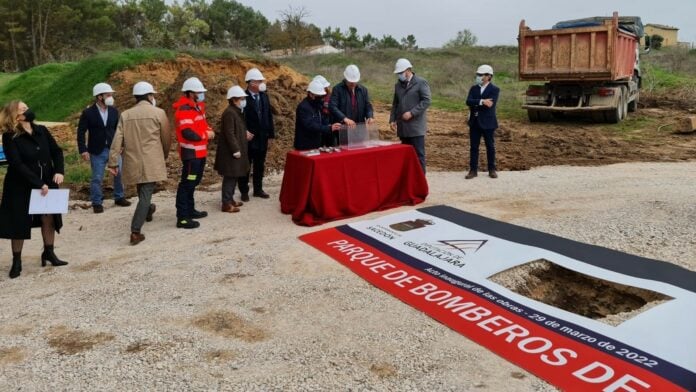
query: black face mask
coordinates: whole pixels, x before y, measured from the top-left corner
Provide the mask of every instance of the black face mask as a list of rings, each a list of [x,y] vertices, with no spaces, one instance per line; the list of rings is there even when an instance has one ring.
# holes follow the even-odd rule
[[[29,122],[31,122],[30,123],[34,121],[36,117],[35,113],[30,109],[29,109],[25,111],[23,115],[25,119],[24,121]]]

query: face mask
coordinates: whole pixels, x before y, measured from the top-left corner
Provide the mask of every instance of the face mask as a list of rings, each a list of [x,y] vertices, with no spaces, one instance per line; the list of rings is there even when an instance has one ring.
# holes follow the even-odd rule
[[[475,81],[476,79],[476,84],[480,86],[483,84],[483,76],[478,76],[477,74]]]
[[[263,83],[259,84],[259,91],[261,92],[265,92],[267,91],[267,87],[266,83]]]
[[[245,109],[247,103],[246,100],[246,99],[239,101],[239,104],[238,102],[237,106],[240,110],[244,110],[244,107]]]
[[[27,109],[24,113],[23,115],[25,119],[23,120],[30,123],[34,121],[36,117],[33,111],[30,110],[32,109]]]
[[[114,99],[111,95],[110,97],[106,97],[104,100],[104,104],[107,106],[113,106],[115,101],[114,100]]]
[[[205,99],[205,93],[203,92],[201,92],[197,94],[197,101],[199,102],[203,102]]]
[[[406,82],[408,79],[405,73],[406,72],[401,72],[403,73],[399,73],[398,76],[399,81],[404,82]]]
[[[153,97],[151,101],[152,106],[157,106],[156,103],[156,99]]]

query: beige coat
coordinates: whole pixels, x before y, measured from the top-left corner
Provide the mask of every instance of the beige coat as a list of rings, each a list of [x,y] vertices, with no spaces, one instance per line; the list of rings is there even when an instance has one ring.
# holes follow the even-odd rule
[[[162,181],[167,179],[166,159],[170,149],[171,138],[169,121],[165,113],[162,109],[152,106],[148,101],[140,101],[133,107],[125,111],[121,115],[111,147],[108,167],[118,167],[118,158],[122,151],[123,159],[122,178],[123,184],[138,184]]]

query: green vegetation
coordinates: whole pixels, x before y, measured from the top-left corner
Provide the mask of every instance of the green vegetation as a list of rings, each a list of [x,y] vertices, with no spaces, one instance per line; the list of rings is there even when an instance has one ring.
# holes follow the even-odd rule
[[[91,100],[90,93],[94,84],[106,80],[111,73],[149,61],[168,59],[173,59],[177,53],[168,50],[156,49],[144,50],[128,50],[116,52],[104,52],[78,63],[46,64],[33,68],[13,78],[5,83],[0,83],[0,102],[4,103],[13,99],[20,99],[26,102],[37,114],[40,120],[51,121],[62,121],[77,112]]]

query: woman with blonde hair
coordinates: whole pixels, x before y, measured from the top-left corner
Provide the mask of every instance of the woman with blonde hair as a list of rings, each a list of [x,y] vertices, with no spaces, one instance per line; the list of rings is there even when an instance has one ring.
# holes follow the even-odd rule
[[[57,189],[63,181],[64,167],[63,153],[46,127],[34,123],[35,115],[23,101],[10,101],[0,112],[0,132],[2,132],[2,142],[8,165],[7,173],[4,180],[2,199],[0,203],[0,238],[11,239],[13,262],[9,274],[10,279],[19,276],[22,268],[21,253],[25,239],[31,239],[31,227],[41,227],[44,246],[44,250],[41,256],[42,266],[48,261],[54,266],[61,266],[69,263],[58,259],[54,252],[54,235],[62,226],[62,218],[60,214],[42,215],[29,215],[29,202],[32,189],[40,189],[43,196],[47,195],[50,189]]]

